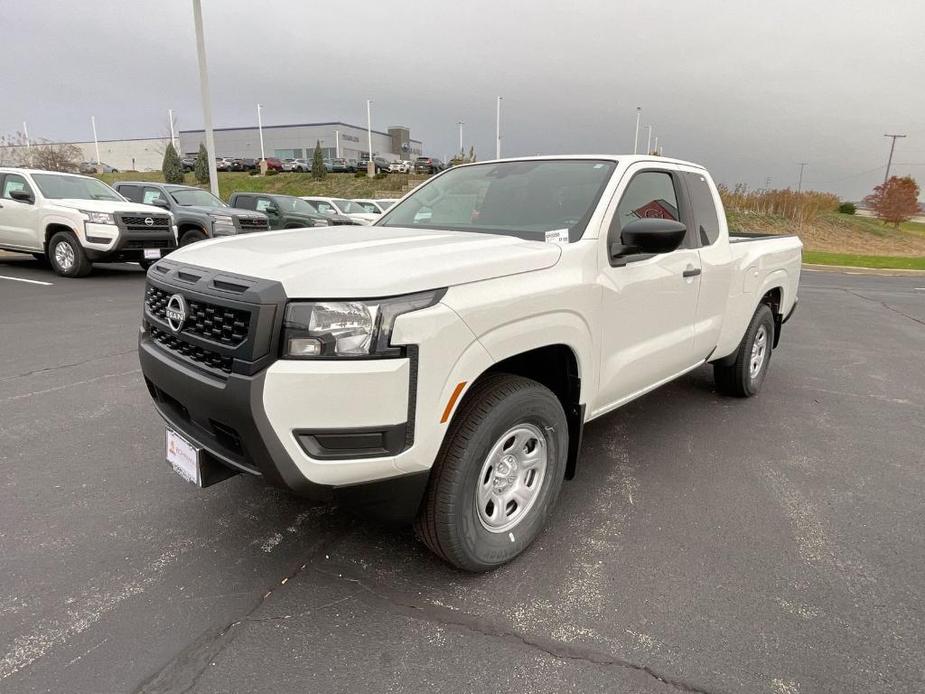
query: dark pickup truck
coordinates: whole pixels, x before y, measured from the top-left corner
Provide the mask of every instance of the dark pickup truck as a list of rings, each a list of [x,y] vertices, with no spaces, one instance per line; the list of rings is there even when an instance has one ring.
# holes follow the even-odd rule
[[[312,227],[331,226],[344,223],[349,224],[353,221],[342,222],[321,214],[313,207],[298,197],[286,195],[241,192],[232,194],[229,200],[229,204],[235,207],[267,214],[271,230]]]
[[[130,201],[157,206],[172,212],[176,221],[180,247],[209,238],[270,230],[270,223],[267,215],[252,209],[238,209],[230,207],[207,191],[189,186],[131,181],[114,183],[115,189]]]

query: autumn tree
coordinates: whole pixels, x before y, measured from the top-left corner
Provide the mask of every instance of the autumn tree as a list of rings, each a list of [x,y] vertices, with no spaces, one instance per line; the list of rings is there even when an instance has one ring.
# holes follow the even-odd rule
[[[882,221],[898,226],[918,213],[918,199],[920,188],[914,179],[910,176],[901,177],[893,176],[883,184],[876,186],[872,194],[866,196],[865,201]]]
[[[49,171],[74,172],[78,170],[83,155],[82,151],[78,146],[67,143],[54,143],[41,139],[34,139],[27,140],[23,133],[0,137],[0,161],[19,167],[40,169]]]

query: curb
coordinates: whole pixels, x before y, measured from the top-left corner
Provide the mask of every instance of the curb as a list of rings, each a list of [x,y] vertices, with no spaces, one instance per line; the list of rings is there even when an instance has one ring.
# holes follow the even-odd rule
[[[862,274],[880,276],[925,276],[925,270],[894,268],[874,268],[855,266],[841,266],[803,263],[802,267],[809,270],[827,272],[854,274]]]

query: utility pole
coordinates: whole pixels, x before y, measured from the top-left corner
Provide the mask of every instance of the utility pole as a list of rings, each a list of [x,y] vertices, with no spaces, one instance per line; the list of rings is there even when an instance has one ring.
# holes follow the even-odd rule
[[[212,124],[212,115],[211,102],[208,83],[207,65],[203,31],[201,0],[192,0],[200,81],[206,143],[208,158],[210,189],[213,195],[219,197],[218,177],[216,163],[214,136]]]
[[[102,172],[102,166],[99,147],[98,142],[96,126],[95,121],[95,116],[91,115],[91,124],[95,148],[96,156],[96,160],[97,168],[98,172]]]
[[[373,160],[373,151],[371,135],[371,105],[372,101],[368,99],[366,103],[367,107],[368,144],[369,156],[369,160],[367,166],[367,171],[368,177],[373,177],[375,174],[375,164]]]
[[[647,125],[648,131],[647,147],[646,154],[648,155],[652,153],[652,138],[653,126],[651,125]]]
[[[656,155],[658,155],[659,151],[659,137],[657,136],[655,137],[654,146],[654,150],[653,150]]]
[[[899,138],[904,138],[907,136],[904,134],[886,134],[883,136],[892,138],[890,152],[884,180],[884,184],[886,184],[889,178],[892,160],[895,147],[896,139]]]
[[[457,124],[459,129],[459,149],[461,155],[463,151],[463,130],[464,122],[458,120]]]
[[[805,166],[807,166],[807,161],[799,163],[800,168],[800,172],[798,184],[798,193],[802,193],[802,185],[804,170]]]
[[[636,106],[636,121],[634,143],[634,155],[638,153],[638,144],[640,123],[641,107]]]
[[[503,97],[499,96],[497,98],[497,107],[496,130],[496,160],[501,158],[501,108]]]
[[[176,143],[174,123],[173,109],[168,109],[168,116],[170,132],[170,136],[171,144],[174,147],[175,151],[177,146]]]

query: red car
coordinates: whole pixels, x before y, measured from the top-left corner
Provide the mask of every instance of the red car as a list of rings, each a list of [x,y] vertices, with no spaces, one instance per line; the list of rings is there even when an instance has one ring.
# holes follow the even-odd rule
[[[273,157],[267,157],[266,159],[267,169],[270,170],[283,171],[283,164],[280,158]]]

